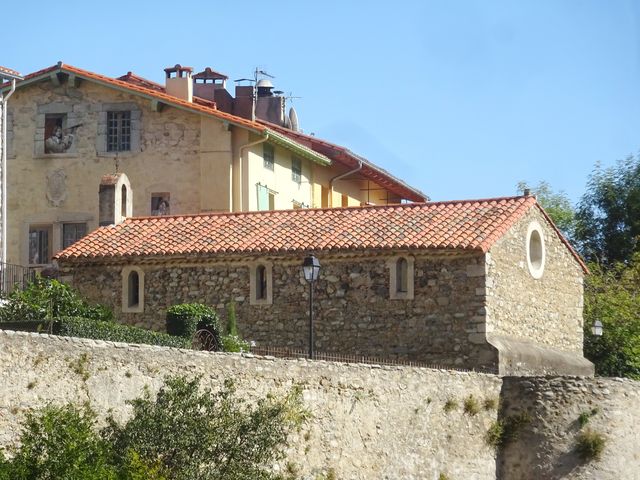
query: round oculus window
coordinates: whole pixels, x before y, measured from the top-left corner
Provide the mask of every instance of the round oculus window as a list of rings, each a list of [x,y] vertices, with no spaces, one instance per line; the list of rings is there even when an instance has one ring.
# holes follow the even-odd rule
[[[527,264],[530,274],[537,279],[541,278],[544,270],[545,262],[545,246],[542,228],[538,222],[532,222],[528,227],[526,244]]]

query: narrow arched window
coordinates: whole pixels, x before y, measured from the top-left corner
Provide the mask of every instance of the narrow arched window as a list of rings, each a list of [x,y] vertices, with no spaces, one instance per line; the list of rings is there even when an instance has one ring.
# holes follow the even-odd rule
[[[140,283],[140,279],[139,275],[137,271],[131,271],[128,276],[127,283],[127,304],[129,308],[138,307],[140,299],[139,291]]]
[[[399,293],[406,293],[408,290],[408,263],[406,259],[401,257],[397,260],[396,265],[396,291]]]
[[[121,190],[121,215],[123,218],[126,217],[127,205],[127,190],[125,185],[122,185]]]
[[[256,290],[256,300],[263,300],[267,298],[267,278],[266,267],[260,264],[256,269],[256,276],[255,280]]]

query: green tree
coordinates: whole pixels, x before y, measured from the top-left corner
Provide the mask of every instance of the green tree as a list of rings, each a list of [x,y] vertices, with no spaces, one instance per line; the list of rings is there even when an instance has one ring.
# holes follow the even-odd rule
[[[597,374],[605,376],[614,376],[640,379],[640,253],[636,253],[627,263],[618,262],[609,267],[590,263],[591,275],[586,278],[584,316],[585,322],[585,339],[584,350],[585,356],[595,364]],[[593,336],[590,329],[596,319],[603,323],[603,333],[601,337]]]
[[[522,181],[517,184],[518,192],[523,193],[528,189],[532,194],[536,196],[537,200],[544,209],[555,224],[567,238],[573,238],[575,223],[575,213],[572,204],[564,191],[554,192],[552,188],[546,181],[539,182],[537,186],[532,187],[526,182]]]
[[[273,463],[284,458],[284,450],[289,432],[303,423],[308,415],[302,406],[299,388],[280,398],[269,396],[250,403],[238,394],[230,381],[217,393],[201,388],[199,379],[191,380],[169,377],[154,400],[148,393],[132,402],[134,415],[122,426],[112,418],[107,419],[108,426],[100,431],[96,429],[96,414],[89,408],[69,405],[61,407],[48,406],[39,412],[29,414],[23,427],[19,446],[10,448],[10,459],[4,458],[0,448],[0,480],[226,480],[276,480],[285,478],[270,471]]]
[[[582,254],[587,260],[609,265],[622,261],[628,261],[634,252],[640,251],[640,221],[640,156],[629,156],[623,161],[618,161],[615,166],[603,169],[600,165],[596,166],[589,179],[586,192],[579,203],[576,214],[576,227],[575,236]]]
[[[117,452],[130,450],[138,453],[144,463],[159,461],[171,479],[198,480],[218,479],[233,480],[267,480],[281,478],[271,472],[271,465],[284,457],[284,449],[289,431],[301,425],[307,415],[301,404],[300,392],[296,389],[281,399],[270,396],[259,400],[252,406],[242,397],[237,395],[232,381],[225,382],[225,386],[219,393],[199,388],[199,379],[169,378],[154,400],[147,395],[132,402],[134,416],[122,427],[112,420],[104,433]]]

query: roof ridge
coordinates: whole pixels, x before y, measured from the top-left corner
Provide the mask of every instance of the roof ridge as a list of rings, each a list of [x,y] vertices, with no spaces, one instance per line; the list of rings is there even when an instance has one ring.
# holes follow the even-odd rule
[[[219,217],[229,217],[258,216],[262,215],[266,216],[279,215],[285,213],[293,213],[302,215],[307,212],[342,211],[348,210],[352,211],[359,210],[375,210],[417,208],[434,206],[447,205],[482,203],[495,203],[507,200],[514,200],[531,198],[535,200],[534,196],[511,196],[509,197],[500,197],[480,199],[440,201],[434,202],[417,202],[401,204],[375,205],[367,205],[343,207],[321,207],[297,209],[265,210],[259,211],[259,210],[239,212],[219,212],[197,213],[176,214],[157,216],[142,216],[128,217],[125,221],[136,221],[165,219],[188,218]]]

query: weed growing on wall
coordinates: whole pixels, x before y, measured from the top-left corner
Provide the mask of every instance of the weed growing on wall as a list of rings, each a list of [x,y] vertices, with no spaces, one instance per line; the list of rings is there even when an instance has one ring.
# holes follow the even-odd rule
[[[581,412],[578,418],[578,422],[581,428],[585,426],[589,421],[592,417],[599,413],[599,408],[596,407],[588,411]]]
[[[495,448],[500,448],[517,439],[519,436],[523,428],[527,426],[531,421],[530,415],[526,412],[520,412],[506,417],[493,423],[489,428],[486,435],[486,440],[489,445]]]
[[[443,408],[446,414],[458,407],[458,403],[455,399],[451,398],[448,398],[445,403]]]
[[[472,395],[470,395],[464,399],[463,405],[463,409],[464,413],[470,416],[476,416],[480,411],[480,406],[478,400]]]
[[[581,459],[586,462],[598,460],[600,459],[606,444],[606,440],[604,436],[597,432],[587,429],[578,434],[577,439],[576,452]]]

